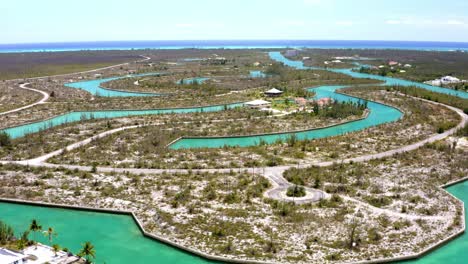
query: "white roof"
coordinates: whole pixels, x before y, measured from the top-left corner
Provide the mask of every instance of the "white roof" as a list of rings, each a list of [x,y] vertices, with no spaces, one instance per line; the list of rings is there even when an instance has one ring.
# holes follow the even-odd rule
[[[270,102],[263,100],[254,100],[252,101],[244,103],[247,105],[254,106],[263,105],[270,104]]]
[[[446,76],[441,79],[443,80],[458,81],[459,81],[459,79],[455,77],[451,76]]]
[[[273,88],[265,92],[266,93],[276,94],[283,93],[283,92],[275,88]]]
[[[27,256],[20,253],[14,252],[4,248],[0,248],[0,263],[11,264],[9,263],[14,263],[27,257]]]
[[[45,245],[41,244],[37,244],[37,249],[35,246],[31,246],[25,249],[24,253],[28,255],[33,255],[37,257],[37,260],[28,260],[27,264],[32,264],[53,263],[51,264],[60,263],[64,263],[60,261],[67,257],[68,254],[66,252],[62,251],[57,252],[57,257],[55,254],[52,248],[52,247]]]

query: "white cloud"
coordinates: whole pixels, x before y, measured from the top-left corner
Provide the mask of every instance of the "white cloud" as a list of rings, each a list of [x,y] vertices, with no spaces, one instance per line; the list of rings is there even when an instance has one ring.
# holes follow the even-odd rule
[[[429,18],[405,17],[407,18],[392,19],[386,20],[385,23],[389,25],[425,25],[439,26],[450,25],[468,25],[463,20],[449,19],[444,20],[442,19],[438,20],[428,19]]]
[[[308,5],[319,5],[323,3],[323,1],[321,0],[304,0],[304,3]]]
[[[191,28],[196,27],[196,25],[191,23],[179,23],[175,25],[176,27],[181,28]]]
[[[387,19],[386,24],[397,25],[402,23],[402,21],[398,20],[388,20]]]
[[[449,25],[464,25],[466,24],[462,21],[456,20],[450,20],[446,21],[446,24]]]
[[[303,21],[296,20],[292,20],[290,21],[283,21],[282,24],[284,25],[291,26],[295,26],[299,27],[300,26],[304,26],[305,24],[305,22]]]
[[[354,22],[352,21],[338,21],[334,24],[341,26],[350,26],[354,25]]]

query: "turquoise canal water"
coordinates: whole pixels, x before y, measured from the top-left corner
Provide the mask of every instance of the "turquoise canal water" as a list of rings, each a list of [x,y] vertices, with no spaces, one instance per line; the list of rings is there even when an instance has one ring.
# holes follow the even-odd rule
[[[269,76],[261,71],[256,70],[254,71],[250,71],[249,75],[250,75],[251,78],[267,78],[265,77]]]
[[[233,103],[235,104],[207,106],[201,107],[178,108],[139,110],[118,110],[90,111],[72,112],[57,116],[50,119],[38,122],[27,124],[5,129],[3,131],[7,133],[12,139],[22,137],[28,134],[37,132],[60,125],[74,122],[82,120],[113,118],[148,115],[169,114],[177,114],[203,112],[211,112],[222,111],[225,109],[230,109],[243,106],[243,103]]]
[[[342,73],[351,76],[351,77],[364,79],[364,78],[377,80],[384,81],[383,85],[394,86],[392,85],[407,86],[414,86],[439,93],[441,93],[468,99],[468,93],[461,91],[433,86],[426,84],[389,77],[362,73],[353,71],[353,69],[328,69],[317,67],[312,67],[304,66],[303,61],[296,61],[290,60],[285,57],[279,52],[270,52],[269,54],[272,59],[283,63],[288,66],[293,67],[297,69],[310,69],[327,70],[333,72]]]
[[[144,237],[132,218],[126,215],[120,215],[64,209],[6,203],[0,203],[0,219],[13,227],[19,237],[21,232],[28,229],[31,220],[36,219],[45,231],[49,227],[53,227],[57,233],[57,237],[53,238],[53,243],[67,248],[75,254],[79,251],[83,242],[90,241],[96,248],[96,263],[126,264],[131,263],[168,263],[185,264],[214,263],[169,246],[163,243]],[[45,244],[49,244],[47,238],[38,232],[36,236],[37,240]],[[35,239],[32,232],[29,239]]]
[[[129,75],[121,77],[116,77],[99,79],[86,81],[74,82],[63,84],[67,87],[81,89],[86,91],[96,96],[109,97],[125,97],[146,96],[161,96],[162,94],[151,93],[133,92],[118,91],[114,90],[107,89],[100,87],[102,83],[120,79],[137,77],[152,76],[158,76],[162,73],[144,73],[146,74]]]
[[[189,84],[201,84],[210,79],[211,78],[201,77],[195,77],[193,78],[188,78],[182,79],[176,82],[176,83],[181,85],[182,84],[186,85]]]
[[[144,237],[130,216],[119,215],[35,206],[6,203],[0,202],[0,220],[4,221],[13,226],[17,234],[27,229],[32,219],[37,219],[44,229],[50,226],[56,230],[58,235],[53,242],[68,248],[73,252],[77,252],[80,248],[80,244],[86,241],[91,241],[95,246],[97,254],[97,263],[139,263],[184,264],[215,263],[194,256],[185,252],[171,247],[164,244]],[[466,233],[446,245],[418,260],[403,262],[407,264],[436,264],[440,263],[449,264],[456,264],[465,263],[468,258],[468,234]],[[465,202],[465,210],[467,210],[468,200],[468,182],[463,182],[446,189],[458,198]],[[46,237],[38,234],[36,238],[47,245]]]
[[[447,264],[457,264],[468,263],[468,233],[464,233],[459,237],[440,248],[419,259],[410,261],[402,262],[405,264],[438,264],[442,263]],[[446,190],[465,203],[464,207],[466,212],[468,209],[468,180],[463,182],[447,188]],[[465,214],[465,223],[468,222],[468,218]]]
[[[370,112],[367,118],[331,127],[290,133],[282,133],[263,135],[224,137],[214,138],[216,137],[198,138],[183,138],[170,145],[169,148],[174,149],[201,148],[219,148],[225,146],[237,146],[244,147],[257,145],[263,142],[271,144],[279,140],[285,141],[294,134],[300,140],[308,140],[329,137],[360,130],[385,123],[396,121],[401,118],[403,114],[395,108],[385,105],[368,101],[368,107]],[[344,88],[346,86],[323,86],[310,89],[316,93],[315,99],[319,99],[325,97],[331,97],[338,101],[343,102],[351,101],[354,102],[364,102],[365,100],[341,94],[334,92],[338,89]]]

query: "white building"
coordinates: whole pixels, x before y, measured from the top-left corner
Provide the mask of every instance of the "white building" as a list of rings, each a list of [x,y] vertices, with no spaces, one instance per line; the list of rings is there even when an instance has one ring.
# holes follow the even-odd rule
[[[460,81],[461,80],[455,77],[450,76],[446,76],[441,78],[442,83],[459,83]]]
[[[269,108],[271,104],[270,102],[263,100],[253,100],[255,101],[246,102],[245,105],[251,108],[258,109],[265,108]]]
[[[446,76],[439,79],[437,79],[425,82],[426,83],[431,85],[438,86],[449,84],[455,84],[457,83],[466,82],[465,80],[461,80],[455,77],[451,76]]]
[[[9,250],[4,248],[0,248],[0,263],[5,264],[22,264],[27,263],[27,256],[23,254]]]

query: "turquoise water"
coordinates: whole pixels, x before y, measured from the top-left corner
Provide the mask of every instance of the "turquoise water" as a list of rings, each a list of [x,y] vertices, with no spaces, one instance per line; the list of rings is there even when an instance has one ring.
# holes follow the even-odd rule
[[[468,233],[464,233],[464,234],[440,248],[419,259],[411,261],[406,261],[402,263],[406,264],[438,264],[442,263],[447,264],[455,264],[468,263]],[[464,207],[466,212],[468,209],[468,181],[466,181],[461,183],[454,185],[446,189],[446,190],[465,203]],[[468,222],[468,218],[465,214],[465,223]]]
[[[175,149],[202,148],[217,148],[225,146],[237,146],[244,147],[258,145],[261,141],[270,144],[280,140],[285,140],[293,135],[297,136],[298,140],[307,140],[334,136],[356,131],[386,123],[396,121],[401,118],[402,113],[392,107],[372,102],[368,102],[368,107],[371,112],[366,119],[352,122],[327,128],[291,133],[281,133],[266,135],[260,135],[229,137],[183,138],[171,144],[168,148]],[[468,93],[461,91],[457,91],[409,81],[394,78],[355,72],[351,69],[327,69],[316,67],[310,67],[304,66],[303,62],[290,60],[285,57],[279,52],[270,52],[269,54],[272,59],[283,63],[288,66],[298,69],[318,69],[341,73],[357,78],[366,78],[380,80],[386,82],[382,85],[390,85],[413,86],[433,91],[463,98],[468,98]],[[318,98],[325,97],[331,97],[339,101],[358,100],[349,96],[337,94],[334,91],[345,86],[324,86],[313,89]]]
[[[113,118],[147,115],[170,114],[177,114],[201,112],[211,112],[222,111],[225,109],[230,109],[242,106],[242,103],[233,103],[235,104],[219,105],[198,107],[182,108],[155,109],[143,110],[115,110],[93,111],[88,111],[72,112],[57,116],[50,119],[33,123],[27,124],[5,129],[3,131],[7,133],[13,139],[25,136],[25,135],[37,132],[60,125],[74,122],[82,120],[96,119]]]
[[[162,73],[146,73],[144,74],[131,75],[120,77],[116,77],[99,79],[87,81],[74,82],[63,84],[67,87],[81,89],[86,91],[96,96],[109,97],[124,97],[147,96],[160,96],[161,94],[150,93],[136,92],[131,92],[119,91],[107,89],[100,87],[101,84],[107,82],[120,79],[136,77],[151,76],[158,76]]]
[[[237,146],[244,147],[257,145],[262,141],[266,143],[271,144],[279,140],[286,140],[294,134],[300,140],[308,140],[329,137],[360,130],[385,123],[396,121],[402,117],[402,113],[395,108],[381,104],[369,101],[368,106],[370,112],[367,118],[331,127],[291,133],[282,133],[266,135],[243,136],[233,137],[222,137],[216,138],[212,137],[204,138],[183,138],[170,145],[169,148],[174,149],[201,148],[219,148],[225,146]],[[325,97],[330,97],[341,102],[351,101],[356,102],[364,100],[334,92],[338,89],[344,88],[346,86],[323,86],[310,89],[316,93],[315,98],[318,99]]]
[[[392,85],[407,86],[415,86],[421,88],[439,93],[442,93],[463,98],[468,99],[468,93],[461,91],[433,86],[426,84],[411,81],[395,78],[383,76],[361,73],[353,71],[353,69],[328,69],[317,67],[312,67],[304,66],[303,61],[296,61],[290,60],[285,57],[279,52],[270,52],[269,54],[272,59],[283,63],[288,66],[293,67],[297,69],[310,69],[327,70],[333,72],[342,73],[351,76],[351,77],[365,79],[363,78],[378,80],[386,82],[382,85],[394,86]]]
[[[269,76],[261,71],[256,70],[254,71],[250,71],[249,76],[253,78],[267,78],[265,77]]]
[[[29,222],[33,219],[37,219],[44,229],[50,226],[54,228],[59,235],[53,241],[63,247],[67,247],[73,252],[77,252],[80,248],[80,244],[86,241],[91,241],[96,248],[97,258],[97,263],[141,263],[182,264],[213,263],[207,260],[199,258],[156,241],[144,237],[134,222],[129,216],[43,207],[5,203],[0,202],[0,220],[4,221],[13,226],[17,234],[28,228]],[[468,234],[467,232],[453,241],[420,259],[403,263],[426,264],[457,264],[464,263],[468,258]],[[465,202],[465,210],[467,210],[468,200],[468,182],[463,182],[446,189],[458,198]],[[43,243],[47,243],[46,237],[37,233],[37,238]]]
[[[170,40],[150,41],[112,41],[90,42],[47,43],[32,43],[0,44],[0,52],[38,52],[49,51],[53,52],[64,51],[97,50],[134,50],[157,49],[256,49],[293,48],[311,48],[334,49],[391,49],[414,50],[435,50],[440,51],[463,50],[468,51],[468,43],[458,42],[444,42],[398,41],[341,40],[283,40],[280,39],[276,40],[182,40],[174,41]]]
[[[188,78],[182,79],[176,82],[178,84],[195,84],[193,83],[201,84],[210,79],[211,78],[201,77],[195,77],[193,78]]]
[[[214,263],[169,246],[163,243],[144,237],[138,227],[130,216],[65,209],[5,203],[0,202],[0,219],[13,227],[17,236],[28,228],[31,220],[36,219],[45,231],[49,227],[53,227],[58,235],[53,239],[53,243],[67,248],[74,253],[79,252],[82,243],[89,241],[96,247],[96,263],[107,263],[116,264],[139,263],[143,264],[152,263],[171,263],[182,264]],[[36,237],[41,243],[49,244],[47,238],[38,232]],[[34,239],[32,232],[29,239]]]

